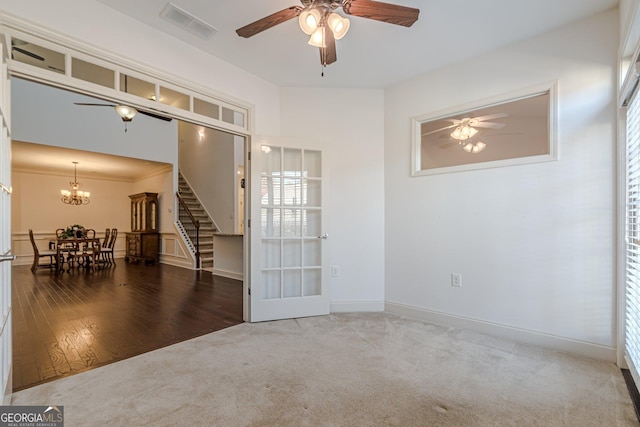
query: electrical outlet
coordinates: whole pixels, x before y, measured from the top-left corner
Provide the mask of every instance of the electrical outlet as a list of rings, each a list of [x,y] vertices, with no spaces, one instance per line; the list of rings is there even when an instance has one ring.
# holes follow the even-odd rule
[[[460,273],[452,273],[451,276],[451,286],[454,287],[461,287],[462,283],[462,278]]]
[[[336,265],[332,266],[331,267],[331,276],[334,277],[339,277],[340,275],[340,266]]]

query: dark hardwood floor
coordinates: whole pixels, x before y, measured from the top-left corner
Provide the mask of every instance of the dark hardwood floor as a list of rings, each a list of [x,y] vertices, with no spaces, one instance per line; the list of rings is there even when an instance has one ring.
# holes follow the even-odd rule
[[[234,325],[242,323],[242,283],[239,281],[162,264],[151,265],[126,263],[119,259],[117,265],[91,272],[82,270],[60,273],[40,268],[34,275],[28,266],[16,266],[12,268],[13,351],[13,390],[17,391],[46,382],[81,372]]]

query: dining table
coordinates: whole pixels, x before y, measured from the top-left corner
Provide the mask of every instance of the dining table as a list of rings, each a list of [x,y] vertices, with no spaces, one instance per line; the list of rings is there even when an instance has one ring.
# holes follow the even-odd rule
[[[94,269],[99,266],[101,245],[99,238],[79,237],[63,238],[59,237],[52,241],[55,245],[57,268],[60,271],[64,270],[65,263],[70,271],[70,269],[83,267],[89,269]]]

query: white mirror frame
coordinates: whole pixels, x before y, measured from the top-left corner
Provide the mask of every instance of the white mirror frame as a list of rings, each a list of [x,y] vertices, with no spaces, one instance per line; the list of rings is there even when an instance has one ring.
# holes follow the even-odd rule
[[[411,175],[415,177],[482,169],[519,165],[558,160],[557,133],[557,81],[530,87],[487,99],[418,116],[411,117]],[[549,94],[548,125],[549,153],[542,155],[509,158],[509,159],[482,162],[470,162],[465,164],[427,169],[422,169],[421,152],[422,142],[421,127],[422,123],[450,117],[454,115],[469,113],[481,109],[516,101],[547,93]]]

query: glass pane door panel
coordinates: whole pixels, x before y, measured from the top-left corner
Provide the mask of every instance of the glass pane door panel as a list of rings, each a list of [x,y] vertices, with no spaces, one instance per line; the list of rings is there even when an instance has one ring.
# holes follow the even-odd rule
[[[175,107],[181,109],[189,111],[190,107],[190,97],[186,94],[180,92],[160,85],[160,97],[159,101],[164,104]]]
[[[316,237],[321,235],[321,210],[316,210],[304,209],[302,221],[303,221],[303,236],[307,237],[312,236]]]
[[[316,151],[306,150],[304,153],[304,171],[303,175],[307,177],[314,178],[320,178],[322,165],[321,160],[321,151]]]
[[[321,268],[316,268],[314,269],[303,269],[303,296],[312,296],[321,295]]]
[[[273,206],[279,206],[281,202],[281,177],[263,176],[261,180],[261,189],[262,193],[261,202],[262,205]]]
[[[193,112],[204,115],[215,119],[219,119],[220,113],[220,109],[219,105],[208,102],[194,97],[193,100]]]
[[[72,60],[72,77],[103,86],[111,88],[115,88],[115,71],[94,64],[74,57]]]
[[[318,207],[321,205],[321,181],[317,180],[305,180],[305,185],[303,189],[303,202],[305,206]]]
[[[281,240],[263,240],[262,245],[262,268],[281,268]]]
[[[281,169],[281,149],[278,147],[272,147],[265,145],[262,146],[263,158],[263,175],[271,176],[280,175]]]
[[[262,299],[277,299],[281,298],[281,270],[275,271],[262,271]]]
[[[281,237],[281,209],[265,208],[261,208],[261,225],[262,237]]]
[[[284,166],[283,170],[285,176],[300,177],[302,173],[301,171],[302,167],[302,155],[301,150],[295,149],[284,149]]]
[[[284,222],[283,237],[300,237],[302,229],[301,222],[301,209],[284,209]]]
[[[301,205],[302,199],[301,197],[302,193],[302,179],[298,178],[292,178],[285,176],[284,181],[284,205]]]
[[[283,240],[283,267],[300,267],[302,264],[301,240]]]
[[[286,298],[294,297],[298,297],[302,296],[301,288],[301,270],[297,269],[292,270],[283,270],[283,297]]]
[[[322,239],[306,239],[302,242],[304,246],[303,253],[304,266],[312,266],[317,267],[321,266],[321,251]]]
[[[121,73],[119,77],[120,77],[120,91],[138,96],[147,99],[151,99],[156,97],[155,88],[156,88],[155,84],[141,79]]]

